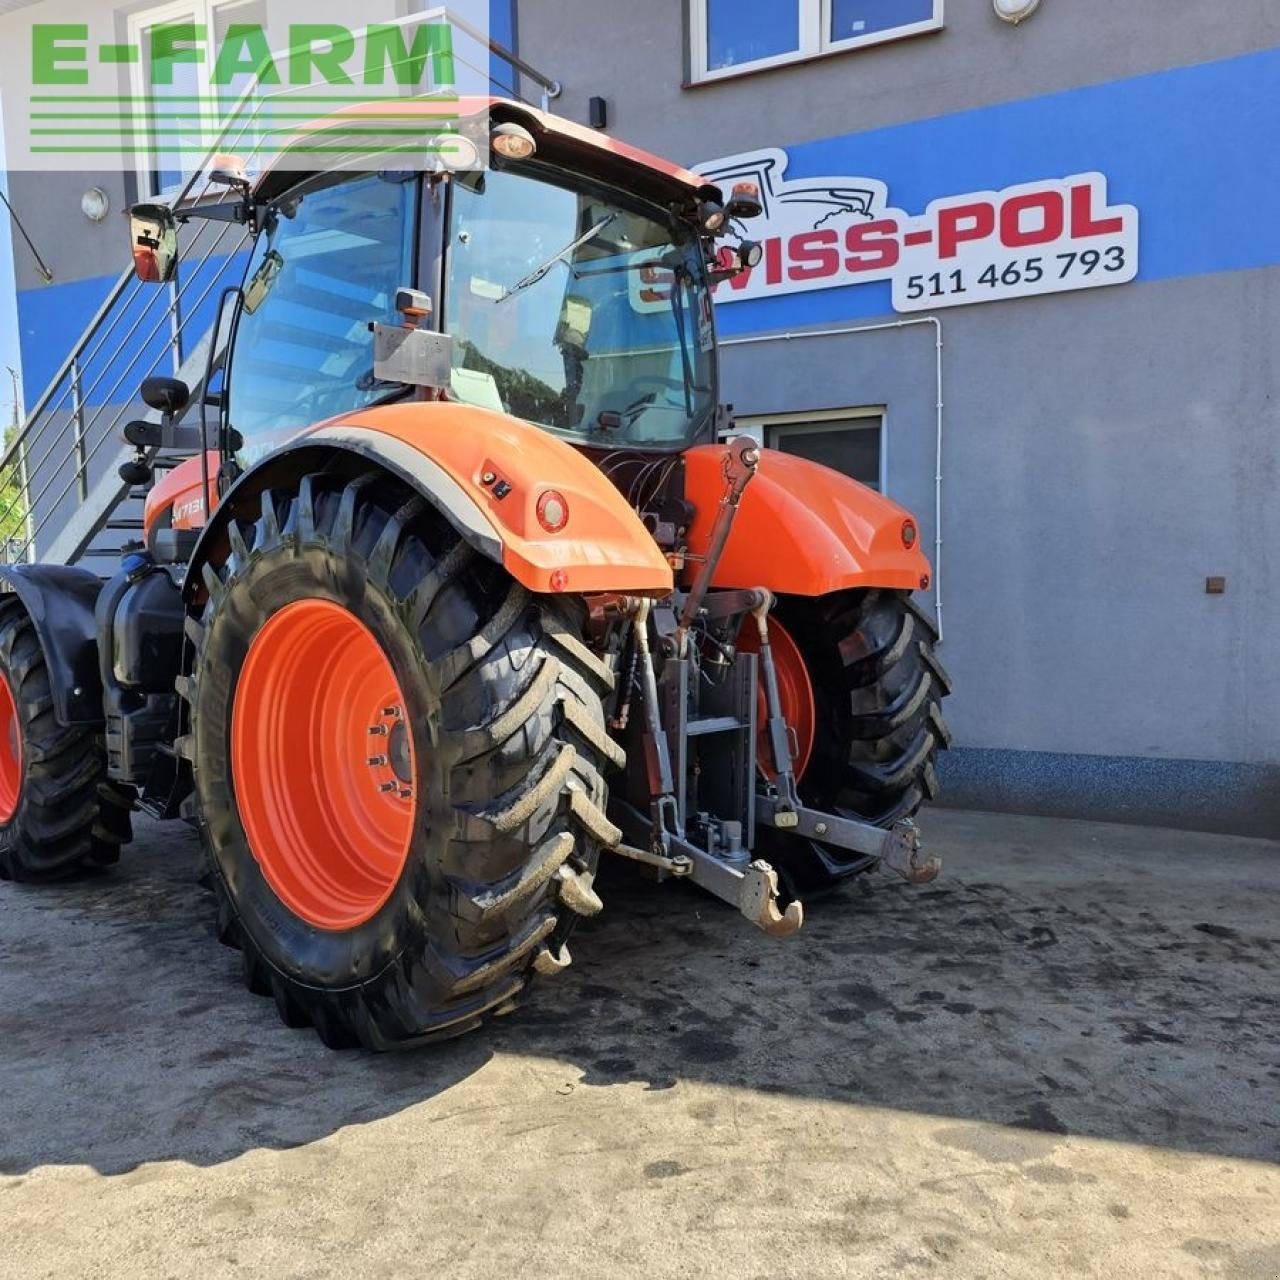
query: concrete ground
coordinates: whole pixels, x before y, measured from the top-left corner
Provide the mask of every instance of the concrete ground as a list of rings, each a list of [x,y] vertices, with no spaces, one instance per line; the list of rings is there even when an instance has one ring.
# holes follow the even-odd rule
[[[195,838],[183,828],[147,825],[115,874],[53,889],[0,888],[0,1276],[756,1276],[1280,1277],[1280,843],[973,813],[930,812],[925,834],[947,862],[942,880],[919,891],[876,877],[814,904],[798,938],[774,943],[686,885],[649,886],[625,873],[612,877],[606,914],[574,938],[576,965],[512,1018],[437,1051],[387,1058],[329,1052],[239,985],[237,959],[212,939],[207,898],[194,884]]]

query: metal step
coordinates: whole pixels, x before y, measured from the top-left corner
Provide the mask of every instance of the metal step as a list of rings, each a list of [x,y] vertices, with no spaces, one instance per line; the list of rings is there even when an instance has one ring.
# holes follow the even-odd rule
[[[125,484],[118,475],[118,466],[135,456],[134,448],[121,439],[115,455],[108,457],[105,472],[47,550],[40,557],[43,561],[73,565],[87,552],[93,540],[116,513],[121,504],[133,495],[133,487]],[[212,335],[206,332],[194,345],[176,375],[192,389],[191,407],[197,407],[202,396],[207,351]],[[159,415],[152,410],[145,415],[147,421],[159,421]],[[147,455],[150,462],[157,455],[155,450]]]
[[[726,716],[700,719],[687,721],[687,735],[693,737],[714,734],[736,732],[747,728],[747,725],[733,717]]]

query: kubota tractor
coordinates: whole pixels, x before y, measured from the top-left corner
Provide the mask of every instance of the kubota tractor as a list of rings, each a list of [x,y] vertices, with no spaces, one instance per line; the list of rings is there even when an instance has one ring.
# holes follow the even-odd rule
[[[602,909],[593,881],[602,852],[641,862],[654,878],[688,877],[774,936],[801,927],[801,894],[882,865],[917,883],[938,872],[920,853],[912,815],[935,792],[934,754],[948,743],[939,703],[948,690],[929,619],[911,600],[931,577],[911,515],[842,475],[738,437],[720,400],[712,288],[759,259],[741,224],[759,210],[750,185],[726,194],[693,173],[518,103],[463,103],[472,145],[492,148],[488,169],[269,171],[252,185],[228,165],[223,201],[133,210],[133,255],[142,279],[169,279],[179,222],[204,216],[245,222],[257,235],[243,285],[225,295],[198,404],[204,447],[149,489],[144,538],[109,582],[79,567],[29,565],[0,570],[0,875],[36,881],[115,862],[135,808],[199,828],[222,941],[241,949],[248,987],[272,997],[288,1025],[313,1025],[327,1045],[384,1049],[457,1034],[511,1008],[533,976],[565,969],[574,923]],[[192,391],[176,379],[150,378],[141,395],[161,415],[125,429],[138,457],[121,470],[129,484],[150,481],[156,451],[175,440]]]

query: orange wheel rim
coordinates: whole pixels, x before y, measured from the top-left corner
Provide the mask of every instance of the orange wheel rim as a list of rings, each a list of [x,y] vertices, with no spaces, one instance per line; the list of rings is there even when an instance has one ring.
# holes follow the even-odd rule
[[[768,623],[769,640],[777,679],[782,715],[788,726],[793,772],[798,783],[804,775],[812,757],[816,727],[816,706],[812,682],[802,653],[793,636],[771,616]],[[768,709],[762,672],[758,686],[758,709],[757,764],[770,781],[777,776],[768,734]],[[743,652],[759,653],[760,645],[758,629],[755,618],[748,618],[739,636],[738,647]]]
[[[8,823],[15,815],[18,809],[22,784],[23,768],[22,736],[16,701],[7,676],[0,673],[0,823]]]
[[[351,612],[326,600],[307,599],[290,604],[271,617],[252,640],[236,689],[231,728],[231,761],[238,811],[253,855],[272,890],[293,913],[316,928],[337,931],[351,929],[373,918],[389,898],[407,861],[416,815],[414,753],[404,698],[389,659],[373,633]]]

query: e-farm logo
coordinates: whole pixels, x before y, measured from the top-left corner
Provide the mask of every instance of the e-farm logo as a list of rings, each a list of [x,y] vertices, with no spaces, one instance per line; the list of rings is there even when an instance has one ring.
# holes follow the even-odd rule
[[[355,59],[363,85],[383,87],[390,81],[400,86],[421,87],[429,64],[436,84],[454,85],[453,29],[445,23],[422,23],[409,35],[396,24],[375,24],[358,32],[337,24],[290,24],[287,51],[273,54],[266,28],[259,24],[231,24],[221,41],[210,42],[206,26],[192,22],[159,23],[148,30],[149,51],[141,42],[90,45],[88,24],[36,24],[32,30],[32,81],[35,86],[89,85],[87,64],[94,54],[102,65],[137,64],[147,58],[149,83],[154,87],[174,86],[179,67],[211,64],[210,84],[228,89],[247,73],[263,86],[283,84],[280,62],[285,62],[288,83],[294,86],[350,86],[356,83],[351,66]],[[356,59],[357,33],[362,37],[364,57]]]
[[[459,143],[458,103],[461,96],[488,96],[487,2],[479,26],[442,7],[406,17],[396,15],[396,0],[361,0],[362,27],[326,18],[350,15],[350,0],[273,0],[253,6],[267,21],[238,21],[246,6],[226,0],[192,0],[191,4],[113,10],[96,0],[43,0],[28,10],[20,45],[12,38],[22,14],[0,15],[0,76],[10,168],[130,169],[157,174],[153,190],[171,186],[173,174],[190,172],[216,151],[234,152],[253,170],[275,165],[314,169],[328,166],[315,156],[387,157],[386,168],[421,168],[471,152]]]

